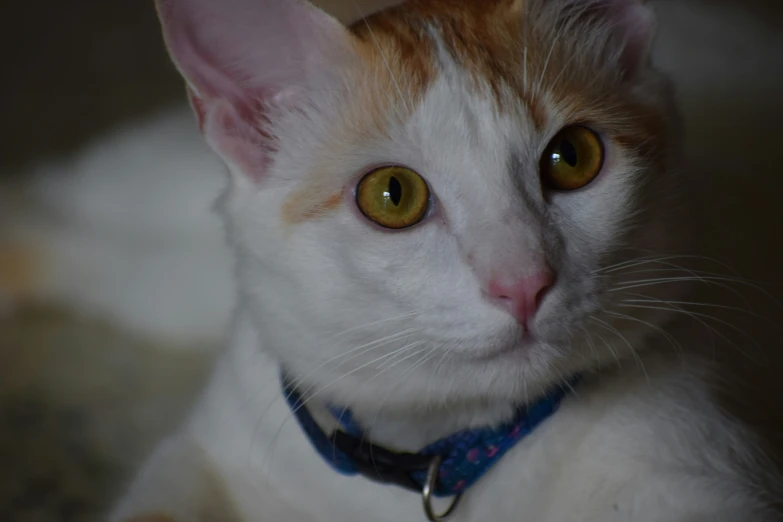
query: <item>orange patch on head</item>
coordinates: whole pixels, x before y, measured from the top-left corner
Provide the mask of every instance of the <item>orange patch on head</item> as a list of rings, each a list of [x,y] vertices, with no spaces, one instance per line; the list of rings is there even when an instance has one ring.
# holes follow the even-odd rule
[[[404,16],[405,9],[396,6],[355,22],[349,29],[352,35],[357,58],[356,68],[347,76],[346,81],[351,89],[351,100],[343,119],[344,131],[349,134],[347,138],[362,138],[370,134],[385,135],[389,126],[402,120],[411,114],[436,76],[436,71],[429,35],[419,29]]]
[[[386,89],[401,89],[400,95],[414,102],[419,99],[437,75],[436,43],[431,39],[434,32],[452,57],[468,74],[468,78],[473,88],[480,90],[487,88],[502,109],[510,104],[522,102],[537,127],[543,127],[547,121],[544,107],[534,95],[535,89],[529,87],[538,78],[527,78],[523,72],[528,66],[532,70],[541,60],[532,51],[528,57],[524,51],[524,3],[520,0],[462,0],[457,6],[453,0],[410,0],[402,4],[375,14],[354,24],[352,30],[362,44],[360,48],[374,75],[382,75]]]
[[[314,199],[312,194],[319,191],[310,187],[306,187],[296,191],[283,203],[282,218],[283,222],[289,224],[296,224],[322,217],[330,211],[336,209],[342,201],[342,192],[337,192],[322,200]]]
[[[566,23],[551,13],[542,18],[533,10],[544,8],[545,3],[539,2],[529,9],[526,0],[410,0],[355,23],[351,29],[361,43],[359,47],[372,74],[384,79],[378,83],[386,92],[397,88],[391,80],[395,79],[404,96],[416,102],[438,74],[438,56],[431,34],[435,33],[446,51],[466,74],[471,87],[494,98],[500,110],[511,112],[523,109],[537,129],[545,129],[548,118],[545,102],[569,105],[578,100],[576,109],[593,108],[592,115],[620,120],[637,111],[617,96],[617,67],[605,67],[601,59],[590,60],[591,54],[583,52],[580,33]],[[381,105],[382,96],[370,95],[368,99],[376,120],[382,120],[388,108]],[[585,12],[577,24],[590,25],[591,12]],[[658,122],[648,121],[642,125],[649,130],[656,128]]]
[[[622,71],[616,66],[609,66],[600,51],[585,52],[583,39],[597,21],[590,19],[597,14],[589,10],[566,21],[551,11],[542,17],[537,9],[547,9],[543,1],[528,9],[527,0],[410,0],[397,9],[387,12],[400,23],[412,23],[436,32],[448,52],[468,75],[474,89],[490,93],[501,111],[514,112],[522,109],[540,131],[548,124],[547,102],[552,103],[568,122],[599,124],[609,133],[648,157],[658,156],[665,147],[666,125],[664,115],[667,111],[660,105],[647,106],[629,96],[621,84]],[[434,52],[431,45],[419,48],[420,53]]]
[[[357,49],[362,59],[366,77],[365,82],[375,82],[375,88],[388,90],[400,97],[397,101],[405,104],[419,99],[435,76],[434,64],[429,37],[421,28],[417,28],[405,14],[410,4],[403,4],[377,13],[367,18],[355,22],[350,28],[358,44]]]

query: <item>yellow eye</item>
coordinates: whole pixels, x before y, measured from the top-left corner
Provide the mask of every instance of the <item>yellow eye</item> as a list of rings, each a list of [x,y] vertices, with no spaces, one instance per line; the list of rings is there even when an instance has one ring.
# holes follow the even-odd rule
[[[565,191],[579,189],[590,183],[600,173],[604,159],[604,151],[602,143],[598,135],[587,127],[575,125],[562,129],[552,140],[547,147],[541,159],[540,169],[543,183],[547,188]]]
[[[396,229],[406,228],[414,225],[423,219],[428,209],[430,200],[429,190],[425,181],[415,172],[402,166],[390,166],[379,168],[365,175],[359,183],[356,192],[356,200],[358,208],[370,220],[385,228]]]

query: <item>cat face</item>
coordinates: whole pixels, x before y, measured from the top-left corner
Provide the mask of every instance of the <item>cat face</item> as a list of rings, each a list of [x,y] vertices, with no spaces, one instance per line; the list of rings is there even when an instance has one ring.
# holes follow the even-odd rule
[[[240,291],[260,334],[261,343],[308,389],[342,404],[383,401],[389,408],[411,408],[452,401],[521,400],[575,373],[628,355],[657,318],[619,308],[617,267],[649,251],[660,252],[673,246],[671,193],[675,190],[672,114],[665,85],[645,59],[653,24],[649,10],[633,0],[513,1],[411,2],[371,17],[347,31],[321,12],[297,2],[232,0],[211,21],[193,25],[200,10],[209,10],[206,0],[172,0],[160,10],[172,54],[189,82],[193,103],[208,140],[230,167],[232,182],[222,204],[236,256]],[[268,21],[288,22],[289,34]]]

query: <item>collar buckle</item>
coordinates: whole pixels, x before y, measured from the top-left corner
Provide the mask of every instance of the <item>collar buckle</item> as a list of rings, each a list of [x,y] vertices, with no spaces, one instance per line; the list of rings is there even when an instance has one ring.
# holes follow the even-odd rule
[[[360,474],[373,481],[388,484],[394,484],[419,493],[422,493],[422,485],[413,479],[412,474],[413,472],[430,470],[434,457],[402,452],[393,452],[348,434],[340,430],[335,430],[331,436],[334,447],[351,458]]]
[[[425,456],[417,454],[398,452],[393,452],[357,438],[337,429],[331,436],[333,446],[351,458],[360,474],[373,481],[388,484],[394,484],[421,494],[425,514],[430,522],[442,522],[452,514],[457,506],[461,497],[461,493],[456,495],[446,511],[441,514],[436,514],[432,505],[432,498],[439,476],[440,467],[444,458],[440,456]],[[426,471],[426,478],[423,485],[414,480],[411,473]]]

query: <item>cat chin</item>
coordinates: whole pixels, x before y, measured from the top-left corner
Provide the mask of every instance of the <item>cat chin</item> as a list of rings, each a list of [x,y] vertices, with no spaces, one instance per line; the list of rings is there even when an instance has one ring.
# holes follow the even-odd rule
[[[414,368],[415,363],[398,371],[375,375],[356,373],[350,375],[350,368],[342,375],[313,375],[303,387],[309,389],[324,389],[321,399],[354,409],[388,412],[415,412],[423,409],[432,412],[448,409],[471,410],[471,403],[480,409],[490,404],[500,407],[512,407],[534,399],[553,387],[560,386],[571,376],[596,363],[583,361],[572,365],[573,361],[560,361],[558,355],[562,351],[544,343],[534,343],[524,346],[512,345],[479,355],[464,353],[445,361],[443,354],[449,352],[439,350],[430,363]],[[296,375],[307,376],[307,370],[294,367]]]
[[[591,347],[576,345],[563,332],[562,326],[555,327],[544,321],[549,328],[534,328],[528,332],[515,323],[508,321],[488,329],[474,337],[457,340],[422,339],[422,349],[428,345],[432,350],[415,352],[406,360],[399,356],[388,364],[368,365],[369,360],[384,357],[379,355],[340,366],[323,362],[340,356],[320,351],[323,357],[312,357],[320,350],[302,348],[310,342],[293,343],[297,348],[295,354],[291,349],[291,332],[281,335],[288,343],[275,342],[270,334],[275,328],[268,323],[256,327],[263,349],[275,358],[294,380],[302,380],[302,390],[323,390],[316,395],[325,401],[353,408],[376,407],[381,403],[390,410],[437,408],[449,403],[468,402],[517,404],[528,400],[552,387],[561,385],[573,375],[603,365],[614,364],[614,353],[610,351],[595,354]],[[636,337],[632,332],[623,332],[631,341]],[[308,341],[319,337],[306,335]]]

